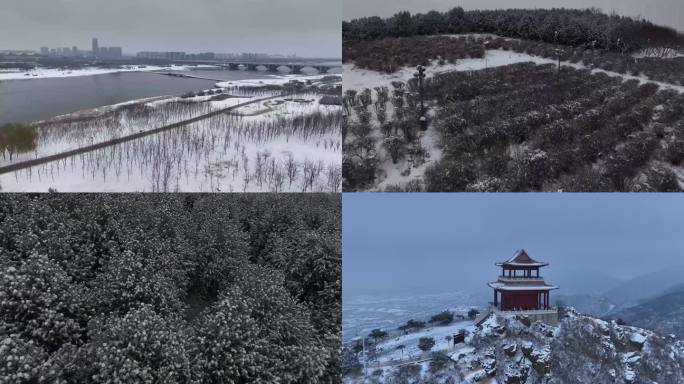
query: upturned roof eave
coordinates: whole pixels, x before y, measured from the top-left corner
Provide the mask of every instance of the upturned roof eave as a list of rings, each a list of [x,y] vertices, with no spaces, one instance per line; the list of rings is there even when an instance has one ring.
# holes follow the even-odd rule
[[[560,288],[558,286],[550,285],[518,285],[514,286],[502,284],[498,282],[491,282],[486,284],[493,289],[503,291],[515,291],[538,290],[549,290],[547,291],[558,289]]]

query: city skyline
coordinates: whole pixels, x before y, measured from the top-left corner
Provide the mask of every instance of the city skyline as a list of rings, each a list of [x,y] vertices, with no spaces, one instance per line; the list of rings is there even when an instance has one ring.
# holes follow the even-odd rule
[[[90,49],[82,49],[77,45],[64,46],[64,44],[52,47],[43,45],[37,49],[28,49],[14,50],[18,52],[22,51],[39,53],[42,55],[68,55],[72,56],[81,55],[91,55],[95,52],[101,53],[103,49],[106,52],[113,49],[123,51],[116,56],[141,57],[147,57],[156,56],[153,54],[165,54],[196,55],[200,56],[209,54],[224,58],[243,57],[247,56],[254,57],[301,57],[294,53],[281,53],[259,52],[207,52],[167,51],[149,50],[133,52],[127,51],[118,46],[99,46],[100,39],[94,36],[91,40],[91,45]],[[0,51],[5,50],[0,47]],[[208,57],[199,57],[203,59]]]
[[[341,56],[341,2],[334,0],[291,0],[278,2],[238,0],[223,2],[201,0],[191,3],[178,0],[154,0],[143,2],[124,0],[115,2],[100,0],[79,0],[46,2],[35,0],[8,0],[3,3],[3,11],[0,15],[0,31],[22,31],[22,33],[0,33],[0,49],[13,50],[38,50],[41,46],[62,47],[70,46],[89,47],[91,37],[98,37],[102,45],[123,47],[125,55],[144,51],[229,52],[266,52],[274,54],[296,54],[303,57],[325,57],[336,58]]]

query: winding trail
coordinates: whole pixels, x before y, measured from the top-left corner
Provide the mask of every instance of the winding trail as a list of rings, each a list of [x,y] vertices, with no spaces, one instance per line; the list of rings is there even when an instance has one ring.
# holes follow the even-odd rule
[[[109,140],[56,154],[39,158],[16,163],[0,167],[0,174],[4,174],[21,170],[62,159],[115,145],[172,130],[196,122],[234,110],[251,104],[263,102],[273,99],[290,96],[287,94],[283,94],[256,99],[225,108],[213,111],[209,113],[164,126],[118,138]]]

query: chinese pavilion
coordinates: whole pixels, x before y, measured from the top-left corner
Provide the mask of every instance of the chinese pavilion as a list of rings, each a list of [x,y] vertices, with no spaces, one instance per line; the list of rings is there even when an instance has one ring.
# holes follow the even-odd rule
[[[550,302],[550,291],[559,288],[556,286],[548,285],[540,275],[538,270],[550,264],[532,259],[524,250],[518,250],[510,259],[494,264],[501,267],[501,273],[496,282],[487,283],[494,291],[494,299],[493,304],[494,308],[500,311],[516,311],[547,310],[551,309]]]

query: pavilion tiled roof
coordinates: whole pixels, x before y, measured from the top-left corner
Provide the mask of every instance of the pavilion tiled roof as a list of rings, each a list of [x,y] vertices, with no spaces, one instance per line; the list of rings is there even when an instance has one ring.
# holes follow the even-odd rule
[[[516,251],[514,255],[509,259],[503,262],[496,263],[497,266],[521,266],[538,267],[547,266],[548,263],[536,261],[528,255],[524,249],[521,249]]]

